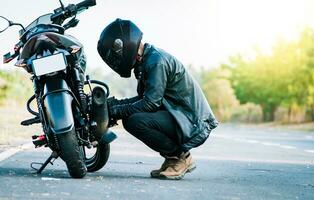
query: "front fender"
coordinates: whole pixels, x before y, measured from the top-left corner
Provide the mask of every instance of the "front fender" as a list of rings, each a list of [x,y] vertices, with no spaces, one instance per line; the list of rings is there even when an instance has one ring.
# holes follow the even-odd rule
[[[70,93],[66,82],[62,79],[51,79],[46,82],[44,89],[44,95],[43,97],[45,112],[47,118],[47,122],[50,127],[50,130],[55,134],[59,134],[66,133],[70,131],[74,128],[74,123],[72,109],[72,102],[73,98]]]

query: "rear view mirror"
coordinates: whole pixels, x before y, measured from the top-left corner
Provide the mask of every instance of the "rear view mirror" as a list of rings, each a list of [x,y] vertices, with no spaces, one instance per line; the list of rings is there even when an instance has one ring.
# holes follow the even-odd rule
[[[2,16],[0,16],[0,33],[6,30],[10,25],[10,21],[4,17]]]

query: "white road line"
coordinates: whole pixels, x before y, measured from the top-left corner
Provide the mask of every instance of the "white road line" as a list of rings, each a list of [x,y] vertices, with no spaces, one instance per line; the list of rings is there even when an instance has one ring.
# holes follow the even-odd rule
[[[260,142],[256,140],[250,140],[252,139],[246,141],[249,143],[256,144],[256,143],[260,143]]]
[[[41,180],[48,181],[59,181],[62,179],[57,178],[47,177],[42,177]]]
[[[281,148],[288,149],[298,149],[296,147],[287,145],[280,145]]]
[[[276,146],[280,147],[283,146],[277,143],[266,142],[262,142],[260,143],[266,146]]]
[[[23,145],[11,148],[10,147],[7,151],[6,149],[5,151],[0,153],[0,162],[19,152],[20,151],[29,149],[34,146],[32,143],[25,143],[27,144],[23,144]]]
[[[198,160],[209,161],[213,160],[218,161],[230,161],[247,162],[268,163],[289,164],[300,164],[305,165],[303,164],[310,165],[314,165],[314,161],[313,160],[307,161],[309,160],[295,160],[275,159],[267,159],[261,158],[263,159],[249,158],[230,156],[219,156],[197,155],[193,155],[193,157],[196,161]],[[162,158],[159,154],[148,151],[140,151],[130,150],[126,151],[120,150],[116,149],[118,150],[113,150],[110,155],[125,156],[133,156],[138,158],[141,159],[141,157],[158,158]]]
[[[264,142],[256,140],[249,139],[243,138],[238,138],[230,137],[223,135],[218,135],[214,137],[220,138],[232,140],[238,142],[242,142],[254,144],[259,144],[267,146],[273,146],[285,149],[297,149],[297,147],[288,145],[282,145],[278,143],[266,142]],[[312,150],[308,151],[311,153],[312,153]]]
[[[314,153],[314,150],[310,149],[308,150],[303,150],[306,152],[310,153]]]

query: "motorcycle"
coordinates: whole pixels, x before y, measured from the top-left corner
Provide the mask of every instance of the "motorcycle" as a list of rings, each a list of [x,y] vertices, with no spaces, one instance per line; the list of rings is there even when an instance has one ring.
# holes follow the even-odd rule
[[[86,0],[76,4],[70,4],[66,6],[59,0],[61,7],[55,9],[53,13],[46,14],[41,16],[36,19],[25,28],[22,24],[16,23],[9,20],[0,15],[0,33],[6,30],[8,27],[16,25],[22,28],[19,32],[20,36],[19,42],[15,45],[13,53],[8,53],[3,56],[3,62],[8,63],[17,57],[16,66],[24,68],[31,76],[34,88],[34,94],[27,102],[27,110],[35,117],[21,122],[21,125],[27,126],[32,124],[41,123],[44,134],[31,136],[35,147],[48,147],[53,151],[48,159],[43,163],[32,163],[31,166],[37,173],[41,173],[47,165],[59,157],[65,162],[70,176],[74,178],[83,178],[87,172],[94,172],[102,168],[107,162],[110,152],[110,144],[117,136],[109,130],[108,123],[107,97],[109,96],[109,88],[105,83],[95,80],[91,80],[88,75],[84,75],[86,66],[86,62],[82,44],[72,36],[65,34],[66,30],[77,26],[79,22],[77,15],[92,6],[96,6],[96,0]],[[37,104],[37,112],[31,107],[31,102],[35,100]],[[89,93],[84,92],[84,85],[88,85]],[[40,169],[35,167],[36,164],[40,164]],[[92,87],[95,83],[96,87]]]

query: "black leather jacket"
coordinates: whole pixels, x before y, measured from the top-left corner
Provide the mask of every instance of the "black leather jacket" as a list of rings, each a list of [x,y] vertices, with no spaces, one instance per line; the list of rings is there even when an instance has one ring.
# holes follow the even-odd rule
[[[182,131],[181,135],[179,135],[183,149],[188,150],[198,146],[205,142],[208,137],[211,130],[217,127],[218,123],[207,101],[204,96],[200,87],[192,77],[185,69],[181,62],[166,52],[149,44],[145,44],[141,66],[136,66],[142,68],[144,75],[143,80],[139,80],[138,89],[138,96],[127,100],[127,104],[120,105],[117,113],[114,114],[119,118],[127,117],[134,113],[141,112],[155,112],[162,106],[171,113],[176,120]]]

